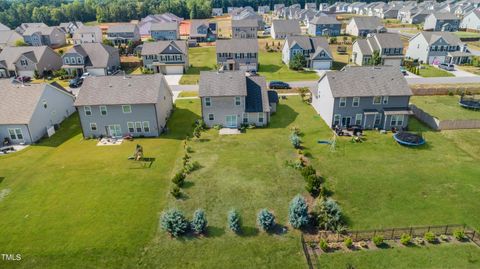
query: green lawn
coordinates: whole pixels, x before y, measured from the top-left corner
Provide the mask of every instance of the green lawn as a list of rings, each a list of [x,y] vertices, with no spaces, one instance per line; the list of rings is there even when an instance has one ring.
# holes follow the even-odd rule
[[[430,65],[423,65],[424,68],[422,69],[418,69],[420,70],[420,74],[419,75],[423,77],[453,77],[454,75],[449,72],[446,71],[435,67]]]
[[[196,84],[198,83],[200,71],[216,70],[216,62],[215,47],[195,47],[193,48],[189,48],[189,62],[190,66],[187,72],[182,77],[179,83],[182,84]]]
[[[452,33],[456,35],[460,38],[480,38],[480,34],[478,33],[473,32],[457,31],[458,32],[454,32]]]
[[[460,97],[458,96],[413,96],[411,99],[411,103],[415,104],[415,105],[431,115],[441,120],[464,119],[480,119],[480,111],[476,111],[463,108],[458,104]]]

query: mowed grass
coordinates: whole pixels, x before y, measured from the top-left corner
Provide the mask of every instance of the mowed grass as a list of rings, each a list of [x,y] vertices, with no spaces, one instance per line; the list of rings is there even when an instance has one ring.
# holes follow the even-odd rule
[[[452,33],[454,34],[460,38],[480,38],[480,34],[475,32],[458,31]]]
[[[180,84],[185,85],[194,84],[198,84],[199,80],[200,71],[207,71],[216,69],[216,53],[215,55],[216,47],[195,47],[193,48],[189,48],[189,60],[190,66],[186,73],[182,76],[179,82]]]
[[[412,103],[426,112],[440,120],[455,120],[453,119],[461,120],[476,119],[480,119],[480,111],[471,110],[464,108],[459,105],[460,97],[456,95],[452,96],[413,96],[410,101]]]
[[[420,69],[419,70],[419,75],[422,77],[451,77],[455,76],[451,73],[433,66],[429,65],[423,65],[424,68]]]

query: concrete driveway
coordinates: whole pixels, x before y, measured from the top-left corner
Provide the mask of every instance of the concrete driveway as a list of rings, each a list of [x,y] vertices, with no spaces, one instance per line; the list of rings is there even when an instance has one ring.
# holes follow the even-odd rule
[[[478,75],[465,71],[458,69],[458,67],[454,67],[456,68],[455,71],[447,71],[451,73],[457,77],[477,77]]]
[[[183,75],[165,75],[166,80],[169,85],[179,85],[179,82],[182,76]]]

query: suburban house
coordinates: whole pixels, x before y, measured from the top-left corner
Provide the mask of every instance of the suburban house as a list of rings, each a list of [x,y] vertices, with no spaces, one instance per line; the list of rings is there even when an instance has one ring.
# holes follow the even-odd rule
[[[12,144],[32,144],[44,137],[53,135],[58,125],[75,111],[73,104],[74,102],[74,96],[56,83],[48,84],[44,83],[40,84],[22,84],[6,80],[0,80],[0,140],[2,143],[6,140]]]
[[[257,71],[258,67],[258,52],[259,48],[257,39],[231,39],[229,40],[217,40],[216,45],[217,66],[221,70],[230,71],[234,70],[253,71]]]
[[[86,43],[100,43],[103,41],[103,37],[101,28],[98,26],[82,26],[74,33],[72,38],[75,45]]]
[[[270,94],[271,98],[270,100],[265,78],[261,76],[246,76],[244,71],[223,72],[203,71],[200,73],[199,94],[201,102],[202,117],[207,126],[211,127],[217,125],[229,128],[238,128],[242,125],[248,125],[265,126],[269,123],[271,114],[276,108],[278,101],[278,96],[274,93]]]
[[[336,36],[340,35],[341,31],[341,22],[340,22],[333,16],[315,16],[310,22],[309,20],[308,30],[308,34],[312,36]]]
[[[383,66],[381,67],[346,67],[342,71],[332,72],[327,72],[320,78],[317,89],[311,89],[312,95],[312,105],[327,125],[333,128],[337,126],[346,128],[355,125],[360,126],[365,129],[379,129],[388,130],[393,128],[402,129],[408,125],[408,119],[409,115],[413,114],[409,108],[409,102],[412,92],[406,80],[398,67]]]
[[[232,27],[232,38],[238,39],[240,38],[257,39],[258,23],[259,22],[255,19],[247,19],[243,20],[233,20],[231,21]]]
[[[15,45],[18,40],[23,41],[23,36],[22,36],[13,30],[0,30],[0,51],[6,47],[9,46],[15,46]]]
[[[138,26],[134,24],[117,24],[115,25],[109,26],[106,39],[112,41],[114,45],[119,45],[126,44],[131,41],[134,42],[140,41],[140,34]]]
[[[173,107],[172,94],[171,90],[164,76],[160,74],[154,75],[135,75],[122,78],[117,76],[87,77],[84,81],[81,89],[74,104],[79,114],[82,131],[84,137],[98,137],[102,136],[115,137],[122,137],[128,135],[136,137],[154,137],[158,136],[165,131],[167,121],[171,113]]]
[[[300,24],[298,20],[274,20],[272,21],[271,34],[272,38],[277,39],[284,39],[288,36],[296,35],[300,35],[301,31]]]
[[[232,15],[232,20],[251,20],[249,19],[257,20],[258,24],[258,27],[263,28],[264,24],[263,20],[263,16],[262,16],[258,14],[252,9],[249,9],[245,8],[238,13],[234,12]]]
[[[379,33],[386,32],[386,28],[384,27],[380,18],[376,17],[353,17],[349,22],[346,27],[346,33],[350,35],[362,37],[366,36],[370,33]]]
[[[315,2],[306,2],[305,5],[305,10],[311,10],[315,11],[317,8],[317,6]]]
[[[26,30],[27,28],[40,27],[49,27],[46,24],[42,23],[23,23],[15,29],[15,31],[22,35]]]
[[[62,68],[66,70],[70,74],[74,73],[78,76],[81,76],[84,72],[88,72],[90,75],[97,76],[102,76],[111,75],[120,68],[120,58],[118,49],[101,43],[85,43],[83,44],[75,45],[64,53],[62,57],[63,64]]]
[[[221,16],[223,15],[223,8],[212,8],[212,17]]]
[[[152,23],[150,29],[150,35],[152,39],[157,40],[176,40],[180,39],[179,28],[179,26],[177,22],[165,22],[163,23]]]
[[[456,35],[450,32],[433,32],[423,31],[410,38],[408,47],[405,55],[407,58],[416,59],[424,63],[437,65],[443,63],[461,64],[470,62],[472,58],[472,54],[468,53],[467,44],[462,42]]]
[[[451,32],[458,31],[460,23],[460,19],[453,14],[448,12],[435,12],[426,17],[423,29],[426,31],[446,31]]]
[[[216,40],[217,34],[216,32],[217,28],[217,24],[213,22],[209,22],[206,20],[191,20],[190,25],[189,43],[197,45],[196,44],[196,43],[201,42],[212,42]]]
[[[25,43],[34,46],[41,46],[60,47],[66,44],[66,37],[64,32],[58,27],[29,27],[23,32],[23,36]]]
[[[407,22],[407,23],[414,24],[420,24],[425,23],[425,21],[426,17],[427,17],[433,13],[433,11],[429,10],[422,10],[418,12],[414,14],[413,14]]]
[[[327,70],[331,68],[333,59],[333,56],[330,50],[328,42],[325,37],[292,36],[287,37],[282,50],[282,60],[285,64],[289,65],[291,59],[297,54],[303,54],[307,62],[306,67],[317,70]]]
[[[59,28],[67,34],[72,35],[80,28],[83,26],[83,23],[79,21],[72,21],[74,22],[70,22],[60,23]]]
[[[268,5],[264,5],[266,6],[258,6],[257,11],[257,13],[262,15],[265,14],[269,13],[270,11],[270,6]]]
[[[185,40],[172,40],[170,41],[147,42],[143,44],[141,54],[144,68],[152,70],[156,73],[160,73],[168,75],[171,74],[183,74],[188,69],[189,65],[188,48]]]
[[[31,47],[23,46],[25,47],[5,47],[0,53],[0,78],[4,77],[23,76],[34,77],[36,71],[41,77],[45,71],[46,73],[60,69],[62,65],[62,61],[61,56],[54,51],[54,50],[47,46]]]
[[[356,39],[353,44],[352,49],[352,62],[360,66],[365,65],[370,65],[371,61],[374,51],[378,51],[379,55],[381,58],[381,65],[390,65],[399,67],[402,63],[403,57],[403,44],[401,40],[400,35],[395,33],[380,33],[370,35],[365,39]]]
[[[166,12],[168,13],[159,14],[149,15],[144,18],[142,18],[138,25],[141,37],[142,36],[146,36],[150,35],[150,32],[152,24],[157,23],[175,22],[179,24],[183,21],[183,20],[184,19],[179,17],[174,14],[170,13]]]
[[[460,28],[465,29],[471,31],[480,31],[480,10],[476,9],[478,10],[474,10],[469,13],[465,15],[460,24]]]

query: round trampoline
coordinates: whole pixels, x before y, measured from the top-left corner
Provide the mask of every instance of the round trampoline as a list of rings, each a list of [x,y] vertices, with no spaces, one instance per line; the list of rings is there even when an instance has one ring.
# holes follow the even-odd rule
[[[400,144],[406,146],[412,147],[424,145],[426,142],[424,138],[420,135],[414,133],[404,132],[398,132],[393,135],[393,138]]]
[[[459,100],[459,105],[465,108],[470,109],[476,110],[480,110],[480,98],[476,98],[473,96],[466,96],[462,95],[460,101]]]

